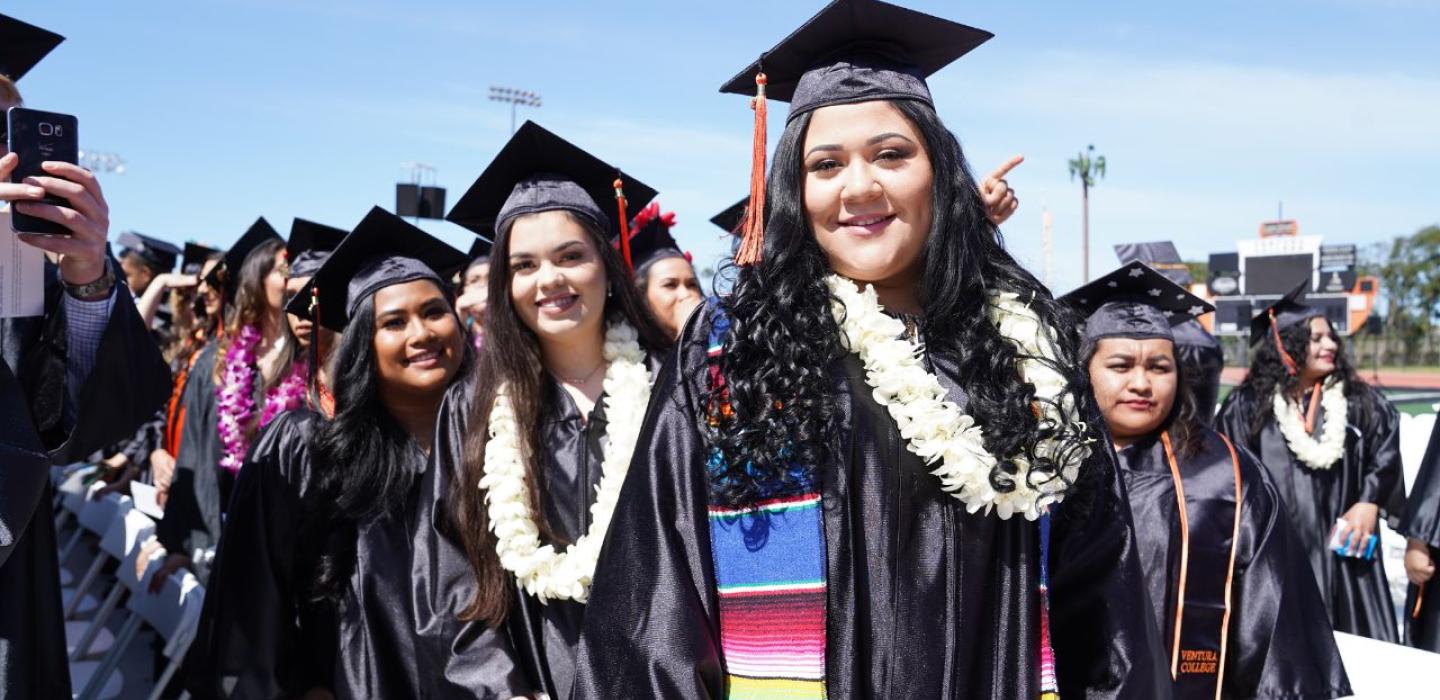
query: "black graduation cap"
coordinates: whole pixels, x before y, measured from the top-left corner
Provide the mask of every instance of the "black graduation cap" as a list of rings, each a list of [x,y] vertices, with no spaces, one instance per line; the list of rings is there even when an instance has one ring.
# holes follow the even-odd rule
[[[330,255],[296,296],[287,305],[288,312],[304,318],[318,321],[320,325],[341,333],[360,303],[366,298],[385,287],[421,279],[430,279],[443,288],[447,287],[448,272],[458,269],[468,262],[465,254],[384,209],[375,206]],[[317,307],[312,314],[312,294]]]
[[[767,75],[766,98],[791,103],[789,119],[822,106],[878,100],[911,99],[934,105],[925,79],[994,36],[989,32],[877,0],[834,0],[806,23],[725,84],[720,91],[751,96],[756,94],[756,75],[762,71]]]
[[[656,196],[655,190],[531,121],[521,126],[447,215],[447,219],[485,237],[497,235],[518,215],[553,210],[566,210],[587,218],[613,238],[619,234],[614,180],[622,179],[628,212],[639,211]]]
[[[286,248],[291,277],[308,277],[313,275],[330,252],[336,248],[348,232],[341,229],[298,218],[294,218]]]
[[[1114,249],[1121,265],[1137,260],[1153,267],[1179,285],[1187,286],[1194,281],[1188,266],[1183,261],[1174,243],[1170,241],[1158,241],[1156,242],[1130,243],[1116,244]]]
[[[222,264],[214,267],[205,280],[213,288],[218,288],[219,280],[223,270],[225,299],[227,304],[234,300],[238,287],[239,272],[249,254],[259,246],[270,240],[284,241],[280,235],[263,217],[259,217],[243,235],[225,252]]]
[[[477,236],[468,251],[469,261],[473,262],[482,258],[488,258],[493,248],[493,241],[488,238]]]
[[[60,35],[1,14],[0,15],[0,74],[17,82],[65,39]]]
[[[118,242],[127,251],[136,255],[157,274],[173,271],[181,251],[179,247],[166,241],[134,232],[125,232],[118,237]]]
[[[1252,318],[1250,325],[1250,342],[1252,346],[1269,336],[1271,327],[1271,315],[1273,311],[1276,328],[1282,332],[1295,325],[1325,314],[1322,310],[1304,304],[1305,297],[1310,290],[1311,278],[1307,276],[1278,300],[1261,311]]]
[[[1174,339],[1171,327],[1181,321],[1197,317],[1214,310],[1213,306],[1173,282],[1160,272],[1139,261],[1133,261],[1061,297],[1060,301],[1074,307],[1087,317],[1084,334],[1091,341],[1109,337]]]
[[[747,196],[711,218],[710,222],[723,230],[728,234],[738,236],[751,197]]]
[[[221,252],[219,250],[188,241],[184,246],[181,261],[181,270],[186,274],[198,274],[207,260]]]
[[[661,214],[658,205],[652,203],[631,224],[630,246],[633,263],[636,269],[652,260],[664,257],[667,251],[674,257],[685,257],[670,232],[674,219],[674,214]]]

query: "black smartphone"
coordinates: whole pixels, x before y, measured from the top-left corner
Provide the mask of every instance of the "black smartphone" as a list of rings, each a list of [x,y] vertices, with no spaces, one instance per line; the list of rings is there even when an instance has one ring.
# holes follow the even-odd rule
[[[7,146],[9,151],[18,155],[19,163],[11,175],[11,183],[18,183],[29,177],[49,175],[40,166],[45,161],[58,161],[78,163],[78,131],[77,120],[74,116],[37,110],[16,106],[7,111]],[[22,213],[12,207],[12,225],[16,231],[43,235],[70,236],[72,231],[62,225]],[[68,207],[68,201],[58,197],[46,196],[41,202]]]

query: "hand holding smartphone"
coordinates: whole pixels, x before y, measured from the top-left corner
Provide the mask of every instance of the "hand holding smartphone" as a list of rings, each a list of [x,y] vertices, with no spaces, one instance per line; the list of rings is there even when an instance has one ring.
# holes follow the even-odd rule
[[[78,164],[78,120],[73,116],[16,106],[7,111],[7,149],[19,157],[19,163],[10,176],[11,183],[21,183],[32,177],[55,177],[41,167],[46,160]],[[69,236],[73,233],[64,225],[25,213],[19,207],[12,212],[12,224],[16,231],[49,236]],[[71,206],[69,201],[48,193],[39,203],[57,206]]]

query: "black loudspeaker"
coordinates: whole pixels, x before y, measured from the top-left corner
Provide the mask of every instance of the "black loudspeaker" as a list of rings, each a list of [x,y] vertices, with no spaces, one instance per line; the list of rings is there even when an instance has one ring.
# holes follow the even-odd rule
[[[445,188],[401,183],[396,185],[396,215],[405,218],[417,218],[438,219],[443,218],[445,210]]]

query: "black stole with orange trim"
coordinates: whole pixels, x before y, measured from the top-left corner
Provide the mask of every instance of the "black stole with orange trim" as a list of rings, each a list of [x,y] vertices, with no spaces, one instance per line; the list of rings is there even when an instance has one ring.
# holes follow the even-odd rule
[[[1175,485],[1181,540],[1180,579],[1178,583],[1171,643],[1171,667],[1177,698],[1184,700],[1218,700],[1225,673],[1226,640],[1230,620],[1231,598],[1240,515],[1241,490],[1238,457],[1227,440],[1230,469],[1185,469],[1185,463],[1174,458],[1168,436],[1161,436]]]

